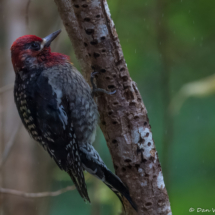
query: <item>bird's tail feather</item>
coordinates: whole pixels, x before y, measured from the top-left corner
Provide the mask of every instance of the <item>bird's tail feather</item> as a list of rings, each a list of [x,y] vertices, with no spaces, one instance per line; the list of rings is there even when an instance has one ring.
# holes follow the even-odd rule
[[[86,187],[86,185],[84,184],[80,184],[79,182],[74,175],[74,173],[71,173],[73,172],[69,170],[68,173],[70,176],[76,188],[81,196],[84,200],[84,201],[88,201],[90,204],[90,201]]]
[[[105,178],[107,180],[103,181],[118,197],[122,203],[123,205],[122,196],[124,196],[126,198],[133,208],[137,211],[137,208],[135,204],[132,199],[131,200],[130,194],[128,190],[125,185],[124,185],[119,177],[114,174],[108,169],[107,168],[105,172],[104,170]],[[124,208],[124,205],[123,206]]]
[[[83,169],[81,161],[80,154],[76,152],[78,151],[72,150],[68,153],[67,158],[67,167],[68,165],[67,171],[76,187],[79,193],[84,200],[90,202],[90,200],[88,194],[87,189],[83,172]]]
[[[118,197],[122,203],[122,196],[124,196],[129,202],[134,209],[137,210],[137,208],[135,204],[132,200],[131,198],[128,190],[119,177],[112,173],[106,166],[93,146],[89,144],[82,146],[80,146],[80,156],[82,164],[86,171],[103,181]]]

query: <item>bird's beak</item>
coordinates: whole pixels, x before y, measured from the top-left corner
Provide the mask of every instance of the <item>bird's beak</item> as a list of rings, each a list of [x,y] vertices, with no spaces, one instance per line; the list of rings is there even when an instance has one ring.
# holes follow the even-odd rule
[[[52,33],[44,38],[43,39],[43,47],[49,47],[51,43],[61,32],[61,30],[57,30],[59,31],[56,31]]]

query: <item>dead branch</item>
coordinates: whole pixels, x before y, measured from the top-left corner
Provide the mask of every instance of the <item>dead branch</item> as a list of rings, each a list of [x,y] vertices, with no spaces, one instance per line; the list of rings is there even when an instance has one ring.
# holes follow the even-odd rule
[[[61,189],[57,191],[51,192],[32,193],[28,193],[16,190],[3,188],[0,188],[0,193],[4,194],[8,194],[15,195],[27,198],[35,198],[50,197],[54,197],[62,194],[66,192],[71,191],[75,189],[75,186],[68,186],[68,187]]]
[[[147,112],[135,82],[130,77],[113,21],[106,0],[91,0],[87,1],[79,0],[55,0],[60,14],[72,43],[84,74],[88,81],[93,70],[98,71],[97,82],[98,87],[111,91],[116,90],[115,95],[103,95],[98,98],[98,105],[101,123],[100,126],[106,139],[113,161],[116,173],[128,187],[132,198],[138,207],[138,214],[151,215],[159,214],[166,215],[172,215],[171,210],[158,156],[152,137],[151,129],[148,118]],[[137,214],[125,199],[123,201],[126,208],[126,214],[133,215]]]

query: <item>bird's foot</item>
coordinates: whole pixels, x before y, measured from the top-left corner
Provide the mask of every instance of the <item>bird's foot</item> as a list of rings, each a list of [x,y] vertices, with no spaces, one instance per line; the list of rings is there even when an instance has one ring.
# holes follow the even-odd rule
[[[95,71],[91,73],[91,80],[90,78],[92,86],[93,87],[92,92],[92,94],[93,98],[95,94],[98,93],[104,93],[110,95],[114,94],[115,92],[116,94],[116,90],[112,92],[110,92],[100,88],[97,88],[97,87],[94,82],[94,78],[97,73],[98,75],[98,72],[95,72]]]

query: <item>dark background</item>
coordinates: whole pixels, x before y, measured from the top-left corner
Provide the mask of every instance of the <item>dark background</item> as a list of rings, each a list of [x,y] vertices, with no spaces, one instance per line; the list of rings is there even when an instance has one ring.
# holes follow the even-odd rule
[[[172,209],[173,215],[189,214],[189,208],[199,208],[210,209],[215,208],[215,143],[215,94],[215,76],[213,76],[215,68],[215,1],[165,0],[107,0],[118,34],[131,77],[137,84],[148,112],[154,139],[161,163]],[[13,92],[10,85],[14,83],[14,74],[10,59],[10,46],[17,37],[27,34],[34,34],[43,37],[60,28],[64,31],[51,47],[53,51],[61,52],[70,56],[73,63],[79,68],[73,49],[58,14],[54,1],[48,0],[0,0],[0,87],[7,86],[9,90],[0,93],[0,151],[1,159],[8,142],[14,143],[0,170],[1,177],[0,182],[2,187],[19,190],[26,192],[41,192],[61,189],[72,184],[70,178],[56,166],[43,149],[30,139],[20,122],[13,99]],[[0,213],[6,215],[23,214],[43,214],[58,215],[83,214],[102,215],[117,214],[121,209],[121,204],[117,198],[106,186],[86,173],[89,194],[92,204],[85,204],[76,190],[68,192],[57,197],[33,199],[26,199],[22,197],[2,194],[0,200],[1,206]],[[100,130],[98,130],[95,147],[109,168],[113,169],[111,158],[103,136]]]

